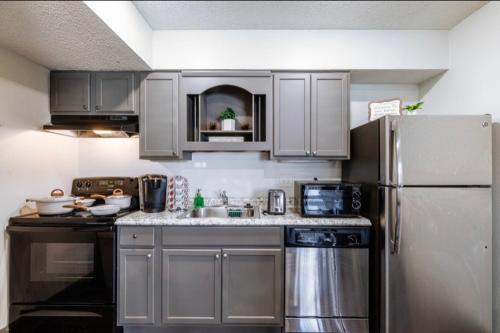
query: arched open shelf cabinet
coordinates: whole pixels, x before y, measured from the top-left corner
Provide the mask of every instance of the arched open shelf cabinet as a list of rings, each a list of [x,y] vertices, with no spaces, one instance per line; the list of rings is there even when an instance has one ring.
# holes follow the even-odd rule
[[[180,134],[184,149],[188,151],[246,151],[250,150],[261,151],[271,151],[272,122],[272,77],[270,72],[253,72],[227,72],[217,73],[217,76],[209,76],[204,72],[199,73],[195,72],[183,73],[181,88],[180,113]],[[234,130],[228,131],[222,130],[220,115],[227,108],[231,108],[236,114],[235,121],[236,125]]]

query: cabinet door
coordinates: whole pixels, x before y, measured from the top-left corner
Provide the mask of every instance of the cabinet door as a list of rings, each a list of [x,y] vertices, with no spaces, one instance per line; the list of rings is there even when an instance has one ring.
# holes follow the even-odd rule
[[[51,72],[50,95],[50,106],[51,112],[86,113],[90,111],[90,88],[91,76],[90,72]]]
[[[135,110],[135,86],[134,73],[130,72],[99,72],[95,74],[94,94],[95,92],[95,110],[100,113],[113,112],[118,112],[122,113],[127,112],[133,113]]]
[[[324,73],[320,74],[312,74],[312,93],[311,130],[312,152],[313,156],[324,157],[348,157],[349,145],[349,73]]]
[[[282,250],[277,249],[223,249],[223,271],[222,322],[227,323],[250,324],[282,324],[282,287],[283,283]]]
[[[178,137],[178,74],[172,73],[151,73],[142,75],[140,91],[140,157],[173,157],[175,158],[179,156]]]
[[[308,156],[310,153],[310,74],[299,73],[297,74],[276,74],[274,77],[274,156]]]
[[[121,249],[119,252],[119,287],[118,314],[120,324],[153,324],[154,320],[154,254],[152,249]]]
[[[162,298],[162,318],[164,323],[171,324],[220,324],[221,280],[220,249],[164,249],[163,253]]]

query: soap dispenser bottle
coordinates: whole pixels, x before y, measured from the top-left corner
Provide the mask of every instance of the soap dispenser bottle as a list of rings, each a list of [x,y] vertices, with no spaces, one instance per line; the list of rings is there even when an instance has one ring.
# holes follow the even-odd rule
[[[202,195],[201,194],[201,189],[197,189],[196,196],[195,194],[194,201],[194,208],[196,209],[203,208],[204,206],[204,199]]]

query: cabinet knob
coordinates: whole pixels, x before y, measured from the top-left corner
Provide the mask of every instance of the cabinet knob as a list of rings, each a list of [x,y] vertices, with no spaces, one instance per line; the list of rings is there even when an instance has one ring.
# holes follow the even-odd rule
[[[313,155],[316,156],[317,154],[316,150],[315,152],[314,150]]]
[[[95,106],[96,110],[99,110],[101,108],[99,107],[101,106],[97,105]]]
[[[218,255],[217,253],[215,256],[216,259],[219,259],[220,257],[219,253]]]
[[[152,258],[152,254],[150,253],[148,253],[147,256],[148,259],[151,259]]]
[[[227,252],[226,254],[225,252],[223,255],[224,258],[227,258],[228,256]]]
[[[173,156],[177,156],[177,152],[174,151],[172,154]]]
[[[138,235],[134,234],[133,233],[132,238],[136,239],[138,237],[136,236]]]
[[[87,105],[83,105],[83,109],[86,110],[88,109],[88,106]]]
[[[309,156],[310,155],[310,151],[307,150],[306,152],[306,156]]]

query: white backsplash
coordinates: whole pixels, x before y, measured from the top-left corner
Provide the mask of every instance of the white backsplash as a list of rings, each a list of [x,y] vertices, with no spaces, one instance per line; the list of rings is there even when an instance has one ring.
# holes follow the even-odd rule
[[[79,177],[102,176],[136,176],[147,173],[160,173],[168,176],[181,175],[189,179],[190,195],[194,196],[196,189],[200,188],[204,197],[217,197],[221,190],[226,190],[230,198],[242,198],[265,197],[268,189],[277,188],[285,190],[287,196],[291,196],[293,192],[293,181],[297,179],[312,179],[316,176],[320,179],[336,180],[340,178],[340,162],[281,162],[269,160],[265,154],[257,153],[194,153],[191,160],[185,161],[157,161],[139,160],[138,155],[138,139],[79,139]]]

